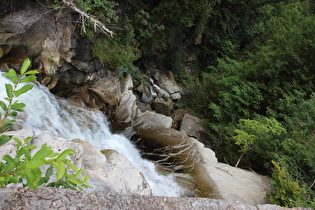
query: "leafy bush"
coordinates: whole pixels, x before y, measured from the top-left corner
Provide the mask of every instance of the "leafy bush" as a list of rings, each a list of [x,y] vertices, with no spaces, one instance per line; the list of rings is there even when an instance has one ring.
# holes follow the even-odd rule
[[[116,71],[122,68],[133,66],[132,62],[138,58],[140,54],[137,54],[135,49],[132,46],[128,45],[124,45],[119,42],[119,41],[109,38],[105,37],[96,40],[93,45],[93,54],[105,65],[109,68]]]
[[[286,185],[295,186],[278,180],[278,185],[274,191],[280,195],[288,192],[288,198],[283,198],[291,205],[308,206],[315,197],[314,187],[315,165],[314,151],[315,147],[314,136],[315,121],[314,90],[314,69],[315,31],[314,25],[315,17],[310,11],[310,1],[282,1],[278,3],[261,7],[261,12],[266,11],[266,17],[261,18],[261,35],[257,36],[255,40],[248,45],[248,49],[233,55],[234,60],[226,56],[217,60],[216,65],[209,67],[207,73],[203,73],[201,78],[191,85],[191,90],[187,95],[188,101],[187,105],[195,111],[206,120],[209,131],[209,141],[219,160],[233,164],[237,162],[238,158],[242,155],[241,167],[250,168],[262,174],[271,175],[272,171],[272,160],[281,163],[289,177],[298,183],[308,201],[306,202],[299,196],[290,196],[291,191],[281,191]],[[279,203],[283,205],[288,205],[284,202]],[[282,176],[280,171],[277,176]]]
[[[241,119],[237,127],[234,131],[236,133],[233,138],[235,140],[235,144],[240,146],[240,151],[242,153],[236,165],[237,166],[241,160],[244,154],[249,150],[253,150],[253,152],[259,153],[263,156],[265,152],[266,147],[270,147],[272,144],[274,147],[278,147],[275,144],[280,135],[286,132],[286,131],[278,121],[274,119],[268,118],[259,118],[262,120],[257,120]]]
[[[290,175],[286,170],[285,168],[281,167],[279,163],[274,161],[272,161],[273,165],[274,165],[271,184],[272,183],[275,187],[274,191],[269,192],[267,193],[267,197],[268,201],[274,204],[275,204],[287,207],[295,207],[299,206],[310,207],[314,208],[315,206],[315,200],[311,201],[307,191],[300,186],[298,182],[293,180],[293,179]]]
[[[11,69],[3,75],[9,77],[13,85],[9,83],[5,83],[6,92],[7,96],[4,101],[0,101],[0,105],[4,113],[0,112],[0,147],[11,140],[16,141],[16,155],[12,157],[8,155],[4,155],[0,164],[0,187],[3,188],[10,184],[15,184],[20,183],[32,189],[35,189],[40,186],[45,184],[48,187],[62,187],[72,189],[77,189],[81,190],[90,186],[87,184],[88,176],[80,177],[82,170],[79,170],[66,156],[76,153],[73,149],[68,149],[60,153],[56,153],[44,143],[41,147],[34,155],[31,155],[31,151],[37,147],[29,143],[32,139],[30,136],[23,141],[17,138],[3,134],[7,130],[14,125],[15,120],[7,119],[10,117],[15,117],[22,111],[25,104],[19,102],[15,99],[29,90],[33,88],[34,84],[27,84],[19,88],[19,84],[34,81],[36,78],[35,74],[39,72],[36,70],[28,70],[31,63],[29,59],[26,59],[23,64],[20,71],[20,75],[18,76],[15,70]],[[41,169],[42,166],[49,166],[43,176]],[[55,180],[53,183],[50,179],[54,172],[55,168]],[[67,171],[69,167],[72,171]]]

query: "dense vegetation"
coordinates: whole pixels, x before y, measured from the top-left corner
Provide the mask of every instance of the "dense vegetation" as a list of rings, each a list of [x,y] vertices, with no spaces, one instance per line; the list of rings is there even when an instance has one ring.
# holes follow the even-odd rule
[[[275,186],[275,191],[268,194],[268,198],[271,202],[285,206],[314,206],[315,152],[314,132],[315,124],[315,95],[314,91],[315,67],[315,3],[311,0],[207,0],[193,1],[185,0],[161,1],[151,0],[146,1],[136,0],[118,0],[116,4],[110,4],[110,1],[93,1],[73,0],[79,7],[105,23],[115,34],[113,39],[93,33],[86,32],[93,42],[93,52],[108,68],[120,71],[120,73],[128,72],[139,78],[139,72],[144,64],[152,62],[161,69],[172,71],[178,80],[187,85],[186,106],[191,109],[204,120],[207,131],[206,139],[221,161],[241,167],[248,168],[273,177],[272,182]],[[190,56],[195,58],[194,62],[187,62]],[[59,4],[63,1],[53,0]],[[191,72],[186,72],[187,66]]]
[[[120,5],[124,12],[124,24],[130,24],[134,35],[133,42],[141,54],[138,63],[153,61],[166,70],[171,70],[181,82],[185,82],[189,88],[186,105],[203,119],[208,130],[206,139],[221,161],[251,169],[263,174],[272,175],[276,191],[268,193],[268,199],[273,203],[285,206],[314,206],[315,150],[314,134],[315,106],[314,82],[315,56],[315,27],[314,6],[312,1],[300,1],[296,0],[286,1],[272,0],[248,1],[223,0],[201,1],[135,1],[120,1]],[[187,53],[193,53],[197,59],[189,66],[194,73],[186,73],[184,64]]]

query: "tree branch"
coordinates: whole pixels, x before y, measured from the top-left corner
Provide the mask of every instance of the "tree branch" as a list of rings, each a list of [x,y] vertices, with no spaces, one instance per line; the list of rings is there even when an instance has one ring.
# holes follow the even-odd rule
[[[97,28],[101,32],[105,34],[109,34],[112,38],[114,33],[106,27],[103,23],[98,20],[94,18],[90,15],[86,13],[80,9],[70,0],[62,0],[62,1],[65,5],[69,7],[78,13],[82,16],[83,26],[84,24],[84,20],[85,18],[92,22],[94,26],[94,29],[96,32]]]

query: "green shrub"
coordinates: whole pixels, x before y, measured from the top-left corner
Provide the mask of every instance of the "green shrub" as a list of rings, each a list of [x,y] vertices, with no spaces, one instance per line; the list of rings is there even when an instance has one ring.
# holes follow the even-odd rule
[[[4,113],[3,115],[0,111],[0,147],[11,140],[16,141],[16,155],[12,157],[8,155],[4,155],[0,164],[0,188],[6,187],[7,185],[20,183],[27,187],[34,189],[42,185],[46,185],[48,187],[62,187],[72,189],[77,189],[81,190],[90,186],[87,184],[88,176],[81,177],[82,170],[79,170],[66,156],[76,153],[73,149],[68,149],[60,153],[56,153],[44,143],[41,147],[34,155],[31,155],[31,150],[36,148],[36,146],[29,143],[33,138],[29,137],[22,141],[16,138],[2,133],[14,125],[15,121],[7,118],[11,117],[15,117],[22,111],[25,104],[19,102],[15,99],[29,90],[33,88],[34,84],[27,84],[19,88],[19,84],[34,81],[36,78],[35,74],[39,72],[36,70],[28,70],[31,63],[29,59],[26,59],[23,64],[20,71],[20,75],[18,76],[15,70],[11,69],[3,76],[9,77],[13,85],[9,83],[5,83],[6,92],[7,96],[4,101],[0,101],[0,106]],[[40,166],[48,166],[48,167],[43,175]],[[53,183],[50,179],[54,172],[55,168],[55,180]]]
[[[315,201],[313,201],[309,200],[309,197],[305,189],[301,187],[297,181],[293,180],[289,173],[287,172],[285,168],[281,167],[279,163],[274,161],[272,161],[273,165],[274,165],[271,183],[273,184],[275,189],[271,192],[267,192],[267,197],[268,201],[274,204],[275,204],[287,207],[298,207],[296,206],[310,207],[314,208],[315,206]]]

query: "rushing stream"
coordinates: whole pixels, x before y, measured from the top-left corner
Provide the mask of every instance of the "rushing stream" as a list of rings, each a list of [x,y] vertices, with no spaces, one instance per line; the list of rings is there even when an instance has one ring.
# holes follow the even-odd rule
[[[114,134],[110,132],[107,120],[101,112],[97,111],[92,111],[87,109],[71,106],[64,100],[57,100],[45,87],[37,86],[30,91],[18,98],[18,100],[26,104],[24,112],[20,114],[23,118],[17,123],[23,128],[32,130],[38,133],[47,130],[57,139],[62,140],[70,140],[78,138],[88,142],[100,150],[107,149],[113,149],[126,156],[131,163],[139,170],[141,171],[149,184],[154,195],[171,196],[180,196],[185,191],[174,181],[175,177],[171,175],[161,175],[157,173],[155,165],[151,162],[145,159],[142,159],[138,150],[127,138],[122,135]],[[9,82],[0,72],[0,101],[6,96],[4,84]]]

